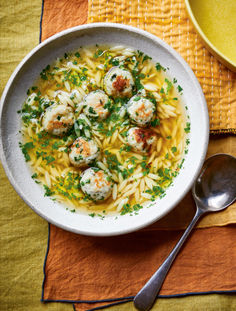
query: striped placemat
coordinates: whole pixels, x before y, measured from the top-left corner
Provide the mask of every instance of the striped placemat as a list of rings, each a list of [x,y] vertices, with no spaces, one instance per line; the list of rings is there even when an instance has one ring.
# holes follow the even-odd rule
[[[236,133],[236,85],[235,74],[229,70],[212,56],[204,46],[189,19],[186,10],[184,0],[162,0],[158,1],[152,0],[114,0],[110,1],[106,0],[90,0],[88,10],[88,23],[101,22],[113,22],[131,25],[150,32],[154,34],[165,41],[181,54],[193,70],[201,85],[207,101],[209,111],[210,125],[211,133]]]

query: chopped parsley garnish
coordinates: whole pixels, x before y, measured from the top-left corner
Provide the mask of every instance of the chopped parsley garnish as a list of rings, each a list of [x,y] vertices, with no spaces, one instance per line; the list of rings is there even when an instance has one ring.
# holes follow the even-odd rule
[[[177,87],[178,92],[180,93],[184,90],[183,89],[179,84]]]
[[[95,52],[94,57],[94,58],[98,58],[99,57],[103,54],[103,50],[99,49],[99,50]]]
[[[143,206],[139,204],[135,204],[132,206],[129,204],[124,204],[120,213],[120,215],[124,215],[130,213],[131,217],[133,212],[134,214],[135,212],[135,215],[139,214],[137,213],[141,208],[142,210]]]
[[[50,65],[48,65],[42,70],[41,74],[40,72],[41,79],[46,80],[48,80],[48,78],[47,74],[50,69]]]
[[[35,173],[30,177],[33,179],[38,178],[38,177],[37,173]]]
[[[157,62],[155,67],[156,67],[157,72],[158,71],[162,71],[160,70],[166,71],[166,69],[158,62]]]
[[[166,93],[164,92],[164,88],[162,87],[161,87],[160,92],[162,94]]]
[[[51,196],[56,193],[52,191],[47,185],[43,185],[44,189],[45,189],[45,193],[44,196]]]
[[[49,144],[49,139],[45,140],[41,145],[43,147],[47,147]]]
[[[148,164],[144,161],[143,160],[140,164],[143,170],[142,172],[144,177],[145,176],[148,174],[149,174],[150,170],[150,165]]]
[[[57,142],[57,141],[53,143],[52,148],[52,149],[59,150],[57,149],[61,146],[61,142]]]
[[[47,164],[51,164],[50,163],[55,161],[55,158],[52,156],[50,155],[44,158],[47,162]]]
[[[160,125],[160,120],[157,118],[155,118],[155,119],[150,122],[152,123],[150,123],[152,127],[157,127],[155,126]]]
[[[91,107],[90,106],[88,110],[90,114],[97,115],[97,114],[93,108]]]
[[[167,82],[167,87],[166,89],[167,95],[171,89],[173,85],[172,85],[171,81],[169,81],[166,77],[165,80],[166,84]]]
[[[127,137],[128,129],[133,126],[127,114],[126,108],[131,96],[127,97],[117,97],[109,96],[109,100],[105,104],[101,102],[103,108],[110,112],[104,120],[99,120],[97,112],[91,107],[84,105],[88,110],[89,125],[82,117],[74,121],[74,126],[64,133],[62,137],[50,134],[44,131],[38,132],[42,124],[42,119],[45,109],[58,102],[58,97],[52,95],[53,101],[47,98],[44,87],[40,90],[36,85],[27,90],[28,97],[20,111],[22,120],[27,128],[32,119],[33,128],[32,142],[20,145],[26,161],[30,161],[30,149],[36,148],[32,152],[37,159],[41,158],[40,166],[44,167],[49,166],[56,167],[56,160],[65,158],[63,152],[69,153],[74,140],[78,137],[91,138],[99,132],[104,138],[112,136],[118,128],[119,134],[115,148],[119,152],[105,150],[101,150],[101,156],[106,159],[104,163],[112,175],[107,177],[107,181],[117,182],[117,179],[127,179],[137,172],[146,177],[147,187],[144,191],[151,196],[151,200],[165,196],[165,190],[172,182],[173,178],[178,174],[183,162],[174,168],[160,168],[154,166],[154,173],[152,169],[152,162],[148,163],[149,154],[140,158],[140,155],[123,158],[124,152],[131,152],[133,148],[124,141],[118,144],[120,137]],[[96,84],[95,79],[90,81],[91,69],[82,66],[68,68],[68,60],[75,65],[80,65],[80,52],[73,53],[66,53],[60,60],[60,67],[48,66],[43,69],[40,75],[42,80],[51,80],[43,84],[54,85],[53,91],[57,92],[59,88],[65,88],[65,81],[68,81],[72,91],[69,95],[71,100],[76,102],[77,95],[73,90],[83,86],[86,94],[96,90],[101,86]],[[157,110],[158,104],[152,92],[138,92],[144,89],[141,79],[150,78],[151,72],[144,75],[141,71],[142,64],[152,58],[140,51],[128,57],[123,58],[97,46],[93,57],[98,61],[96,69],[103,77],[112,66],[119,66],[119,68],[131,70],[135,85],[132,89],[133,101],[138,102],[144,96],[153,102]],[[56,175],[52,182],[52,186],[43,185],[46,197],[58,194],[63,196],[75,203],[81,201],[90,203],[94,200],[88,195],[83,193],[81,187],[85,184],[90,184],[90,179],[80,183],[81,179],[80,171],[71,170],[71,172]],[[179,99],[168,96],[173,85],[178,82],[175,78],[171,81],[165,78],[165,83],[159,92],[162,96],[162,103]],[[124,204],[120,212],[121,215],[130,214],[130,216],[137,214],[143,206],[139,204],[132,204],[133,194],[131,200]],[[163,157],[174,163],[173,154],[177,153],[177,148],[171,142],[165,141],[169,151],[164,153]],[[100,214],[90,211],[89,217],[99,217],[102,221],[107,211],[103,210]],[[153,128],[161,124],[157,113],[150,123]],[[162,70],[167,71],[160,63],[155,63],[156,75]],[[43,173],[32,174],[33,179],[38,183]],[[97,159],[88,165],[99,171]],[[74,157],[74,161],[81,161],[84,157],[78,154]],[[190,132],[190,123],[186,123],[185,133]],[[73,214],[77,209],[66,208]],[[56,79],[60,69],[60,81]],[[178,85],[177,90],[182,93],[182,88]],[[131,181],[138,182],[138,176]],[[117,79],[117,74],[113,74],[113,78]],[[159,175],[153,178],[151,173]],[[59,115],[56,120],[60,121],[61,117]],[[118,198],[121,193],[118,187]],[[172,139],[170,135],[165,139]],[[187,146],[190,139],[186,139]],[[186,147],[184,153],[189,152]],[[59,151],[61,152],[57,158]]]
[[[146,60],[151,59],[149,60],[153,59],[147,55],[144,55],[142,62],[143,64]]]
[[[186,124],[186,128],[184,128],[184,131],[187,133],[191,132],[190,131],[190,124],[188,121]]]
[[[121,153],[123,151],[130,152],[132,149],[132,147],[128,145],[124,145],[124,146],[120,148],[119,152]]]
[[[114,66],[119,66],[119,60],[117,59],[113,59],[115,58],[112,59],[108,62]]]
[[[27,152],[35,147],[33,143],[34,142],[28,142],[24,144],[23,145],[20,141],[19,145],[25,158],[26,163],[27,161],[31,161],[29,160],[31,159],[29,153]]]

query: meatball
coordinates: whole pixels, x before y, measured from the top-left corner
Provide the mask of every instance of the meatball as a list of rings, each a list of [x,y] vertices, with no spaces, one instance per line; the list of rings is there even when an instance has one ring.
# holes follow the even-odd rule
[[[80,183],[82,191],[90,197],[95,201],[100,201],[105,200],[111,195],[112,187],[112,182],[108,174],[105,173],[105,171],[100,169],[91,167],[87,169],[82,173]]]
[[[104,81],[104,88],[107,94],[110,95],[120,97],[126,96],[130,96],[132,94],[132,90],[134,86],[134,82],[133,78],[131,74],[128,70],[122,69],[118,67],[112,67],[105,76]]]
[[[74,115],[73,111],[71,107],[63,104],[55,104],[47,108],[44,114],[42,122],[43,128],[48,132],[54,135],[60,136],[64,133],[68,131],[73,125],[74,123]]]
[[[97,90],[88,94],[84,99],[84,113],[89,117],[104,119],[109,115],[109,109],[111,105],[111,102],[108,96],[101,90]]]
[[[127,142],[135,151],[143,153],[149,152],[151,150],[152,146],[156,140],[156,133],[151,130],[135,127],[134,128],[130,128],[127,133]]]
[[[97,158],[99,154],[99,148],[95,142],[94,140],[90,140],[82,137],[78,137],[74,142],[72,146],[70,151],[69,156],[70,161],[73,165],[78,167],[87,165]]]
[[[127,111],[129,116],[133,123],[137,124],[139,126],[144,127],[149,125],[149,124],[153,118],[155,110],[156,109],[154,104],[148,99],[144,97],[135,95],[129,101],[127,105]]]

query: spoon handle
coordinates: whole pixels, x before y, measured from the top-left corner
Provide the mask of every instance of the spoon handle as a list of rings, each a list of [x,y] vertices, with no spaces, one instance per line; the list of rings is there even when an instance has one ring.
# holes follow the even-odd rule
[[[200,217],[204,212],[200,209],[198,207],[196,213],[191,222],[178,242],[169,255],[163,263],[139,292],[134,299],[134,304],[136,308],[140,311],[145,311],[150,310],[161,288],[167,274],[171,266],[179,251],[182,246]]]

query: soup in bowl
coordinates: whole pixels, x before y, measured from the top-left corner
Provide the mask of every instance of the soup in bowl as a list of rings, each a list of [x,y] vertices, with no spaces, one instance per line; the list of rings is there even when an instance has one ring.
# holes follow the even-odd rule
[[[14,126],[2,120],[2,129],[3,163],[10,179],[16,189],[33,209],[48,220],[68,230],[84,234],[99,235],[111,235],[125,233],[138,229],[157,220],[171,210],[189,189],[204,160],[208,139],[208,122],[206,104],[198,83],[190,69],[177,53],[159,39],[147,33],[127,26],[95,24],[77,27],[63,32],[47,40],[38,47],[22,62],[7,85],[3,98],[5,113],[8,118],[13,110]],[[9,133],[19,131],[16,137],[8,136],[14,146],[19,144],[17,155],[11,155],[6,162],[6,154],[11,152],[4,131]],[[16,170],[16,159],[22,169]],[[13,108],[12,102],[20,94]],[[197,130],[201,123],[201,133]],[[19,79],[25,83],[19,83]]]

